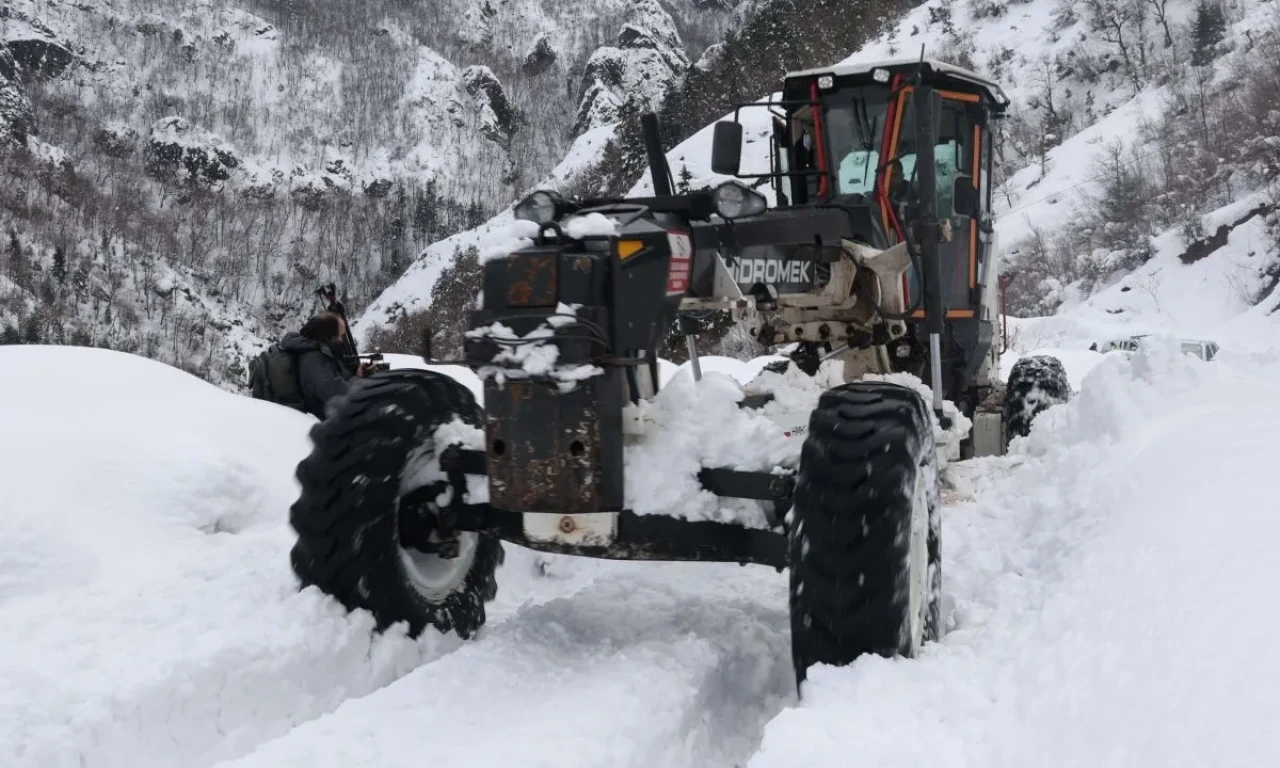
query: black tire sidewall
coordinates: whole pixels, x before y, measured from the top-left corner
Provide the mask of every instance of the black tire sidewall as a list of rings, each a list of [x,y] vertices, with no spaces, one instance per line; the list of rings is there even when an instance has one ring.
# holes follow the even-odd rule
[[[941,522],[932,419],[923,398],[914,390],[887,382],[854,382],[825,392],[810,419],[810,430],[803,447],[793,507],[788,528],[793,659],[798,683],[804,679],[808,667],[819,662],[844,666],[867,652],[887,656],[911,653],[909,599],[912,575],[909,560],[917,477],[926,483],[929,573],[925,574],[924,640],[934,639],[941,633]]]
[[[485,603],[496,595],[495,571],[504,558],[500,540],[480,534],[473,559],[460,587],[438,602],[428,600],[416,589],[403,561],[399,535],[399,501],[401,481],[411,461],[428,461],[434,452],[421,446],[429,445],[437,428],[457,418],[472,426],[483,428],[483,414],[470,390],[445,375],[430,371],[383,371],[353,383],[351,391],[334,401],[330,417],[312,428],[313,453],[300,463],[296,475],[303,489],[290,512],[290,521],[298,537],[291,554],[292,567],[304,586],[314,585],[340,601],[349,610],[364,609],[372,613],[380,631],[404,621],[411,636],[417,636],[428,626],[466,638],[478,631],[485,621]]]
[[[1073,394],[1064,366],[1058,358],[1048,355],[1035,355],[1019,359],[1012,368],[1006,384],[1002,413],[1003,427],[1008,441],[1029,435],[1034,420],[1043,412],[1054,405],[1066,402]],[[1027,403],[1034,393],[1035,403]]]

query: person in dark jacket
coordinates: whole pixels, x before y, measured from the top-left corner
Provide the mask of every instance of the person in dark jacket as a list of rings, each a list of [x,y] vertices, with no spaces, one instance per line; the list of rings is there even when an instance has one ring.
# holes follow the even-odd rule
[[[328,405],[338,396],[345,393],[354,377],[362,377],[372,370],[371,364],[362,364],[353,370],[344,360],[347,328],[343,318],[335,313],[325,312],[310,319],[299,332],[289,332],[280,340],[280,349],[294,356],[301,396],[308,412],[320,419],[326,418]]]

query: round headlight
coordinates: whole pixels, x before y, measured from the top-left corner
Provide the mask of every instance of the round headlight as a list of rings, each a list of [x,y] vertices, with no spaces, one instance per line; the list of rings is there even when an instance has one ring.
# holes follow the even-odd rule
[[[541,224],[552,221],[556,218],[559,200],[557,195],[553,192],[545,190],[540,190],[533,193],[518,204],[514,210],[515,218]]]
[[[730,181],[722,184],[713,191],[712,200],[716,213],[725,219],[731,219],[756,215],[764,211],[767,206],[767,200],[760,194],[736,182]]]

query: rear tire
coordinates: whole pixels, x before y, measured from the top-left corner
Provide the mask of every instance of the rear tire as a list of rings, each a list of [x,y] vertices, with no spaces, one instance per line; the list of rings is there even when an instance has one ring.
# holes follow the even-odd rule
[[[863,654],[914,656],[923,643],[942,637],[941,605],[940,510],[933,423],[923,398],[914,390],[886,382],[857,382],[836,387],[823,394],[810,419],[810,432],[804,443],[788,531],[791,588],[790,597],[793,661],[798,687],[814,664],[848,665]]]
[[[331,416],[311,429],[314,450],[296,469],[302,493],[290,510],[290,522],[298,537],[291,553],[291,564],[303,587],[313,585],[339,600],[348,610],[368,609],[380,632],[401,621],[415,638],[428,626],[469,639],[485,622],[485,603],[497,596],[495,573],[504,556],[500,540],[474,533],[459,533],[459,554],[451,560],[417,550],[401,539],[402,524],[409,522],[417,535],[435,536],[435,515],[416,516],[411,522],[401,520],[400,498],[412,488],[409,481],[435,457],[434,431],[456,417],[472,427],[483,428],[483,414],[470,391],[447,376],[430,371],[392,371],[355,382],[350,392],[335,403]],[[443,492],[450,486],[443,480],[433,483]]]
[[[1024,437],[1030,433],[1033,420],[1042,412],[1052,406],[1068,401],[1073,393],[1065,369],[1060,360],[1050,355],[1037,355],[1017,360],[1012,368],[1005,388],[1003,411],[1004,432],[1008,442],[1019,436]]]

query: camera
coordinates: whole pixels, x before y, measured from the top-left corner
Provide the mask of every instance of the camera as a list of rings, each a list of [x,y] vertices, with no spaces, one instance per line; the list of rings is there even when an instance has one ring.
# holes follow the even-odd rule
[[[382,353],[372,353],[370,354],[359,355],[359,359],[363,362],[372,363],[373,370],[378,372],[390,370],[390,363],[384,361]]]

